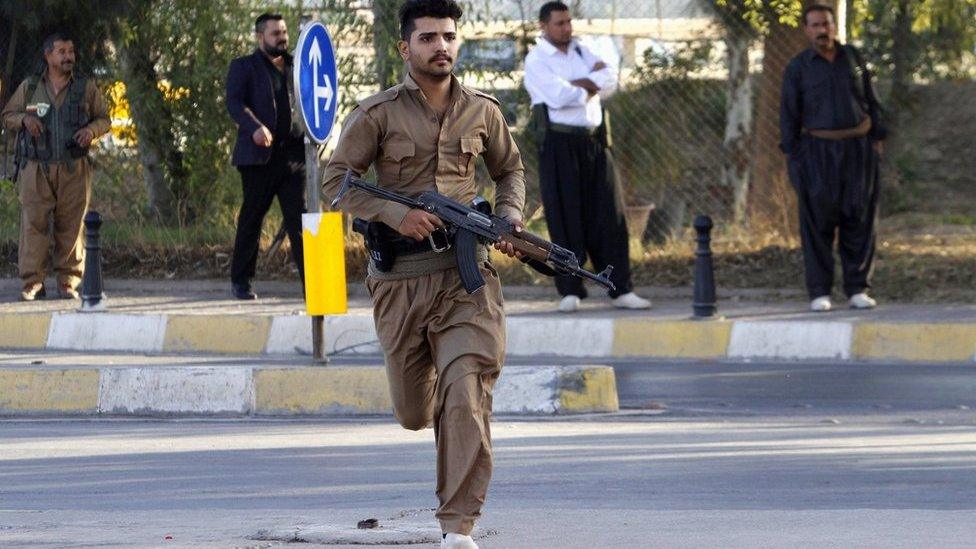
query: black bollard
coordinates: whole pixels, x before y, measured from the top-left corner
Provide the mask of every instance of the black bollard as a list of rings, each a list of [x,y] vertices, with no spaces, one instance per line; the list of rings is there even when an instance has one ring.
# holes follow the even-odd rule
[[[697,233],[697,239],[698,245],[695,253],[693,317],[697,319],[706,319],[714,317],[717,311],[716,302],[716,294],[714,281],[712,255],[710,247],[710,232],[713,227],[713,223],[710,217],[704,215],[700,215],[695,218],[693,225]]]
[[[80,311],[85,312],[105,311],[105,306],[102,279],[99,233],[102,222],[100,214],[94,211],[89,211],[84,218],[85,230],[85,247],[86,253],[81,295],[82,303]]]

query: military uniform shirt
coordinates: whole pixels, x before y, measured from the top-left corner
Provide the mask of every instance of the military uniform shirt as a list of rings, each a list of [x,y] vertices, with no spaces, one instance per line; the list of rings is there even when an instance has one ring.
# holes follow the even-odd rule
[[[23,120],[27,114],[27,106],[39,103],[49,103],[53,109],[60,107],[67,97],[67,93],[74,76],[70,77],[67,84],[51,99],[46,71],[39,79],[33,98],[26,98],[28,80],[26,79],[20,84],[0,114],[4,125],[7,129],[18,131],[22,129]],[[111,124],[107,106],[93,79],[88,77],[85,91],[83,104],[90,122],[84,127],[92,131],[95,140],[109,131]]]
[[[511,220],[520,220],[525,197],[523,164],[518,150],[496,100],[488,95],[464,86],[452,74],[451,99],[442,121],[411,76],[407,73],[403,83],[363,100],[346,118],[338,145],[323,176],[323,191],[328,201],[335,197],[347,168],[361,177],[374,165],[380,186],[413,198],[425,191],[434,190],[464,205],[476,198],[475,163],[477,156],[483,156],[490,175],[496,184],[495,213]],[[409,207],[353,190],[344,197],[341,207],[352,215],[370,221],[380,221],[395,229],[399,227]]]

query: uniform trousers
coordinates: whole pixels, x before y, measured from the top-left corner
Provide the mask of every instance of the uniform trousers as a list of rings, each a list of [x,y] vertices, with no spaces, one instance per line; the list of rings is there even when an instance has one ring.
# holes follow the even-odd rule
[[[264,218],[277,195],[283,223],[291,245],[291,254],[299,272],[299,276],[304,280],[301,214],[305,211],[304,161],[291,160],[285,150],[276,149],[268,163],[264,165],[238,166],[242,181],[243,201],[238,220],[231,270],[231,281],[236,284],[248,284],[255,274],[261,230]]]
[[[443,531],[469,535],[481,513],[492,474],[492,450],[490,428],[493,388],[502,368],[505,345],[505,321],[500,283],[495,270],[486,261],[481,270],[487,284],[483,290],[470,295],[464,291],[456,267],[404,279],[378,279],[370,275],[366,283],[373,302],[375,327],[384,353],[395,418],[405,429],[420,430],[433,425],[437,457],[437,496],[440,504],[435,514]]]
[[[830,295],[833,284],[834,270],[833,246],[836,237],[843,275],[844,291],[848,297],[869,289],[874,264],[879,191],[880,187],[878,157],[869,138],[865,137],[840,140],[830,140],[804,135],[797,150],[788,161],[789,175],[798,197],[800,229],[805,269],[805,279],[810,299]]]
[[[60,163],[45,164],[29,160],[18,178],[18,195],[22,210],[18,255],[19,274],[25,286],[43,282],[47,274],[53,232],[53,266],[59,287],[78,288],[82,278],[85,258],[83,231],[83,221],[91,198],[91,168],[88,160],[84,158]]]
[[[610,278],[617,288],[608,295],[615,297],[632,291],[629,255],[629,238],[624,213],[621,190],[618,184],[611,154],[597,137],[556,132],[546,131],[545,142],[540,152],[539,163],[540,184],[545,216],[552,242],[573,252],[582,265],[589,256],[597,273],[610,264],[614,268]],[[581,278],[568,275],[556,275],[555,280],[558,292],[561,296],[574,295],[582,298],[588,296]]]

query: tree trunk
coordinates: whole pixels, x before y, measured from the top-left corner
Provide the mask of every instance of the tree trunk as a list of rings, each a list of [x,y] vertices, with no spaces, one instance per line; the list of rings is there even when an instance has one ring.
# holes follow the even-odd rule
[[[399,56],[396,46],[399,40],[397,11],[399,4],[398,0],[373,0],[372,11],[374,19],[373,26],[373,43],[375,59],[374,58],[377,82],[381,91],[397,84],[401,77],[402,60]]]
[[[893,63],[891,95],[893,108],[891,112],[897,112],[899,107],[904,106],[907,101],[910,82],[913,69],[911,65],[914,54],[914,46],[912,32],[912,23],[913,17],[911,0],[897,0],[894,7],[895,11],[895,22],[892,40],[892,59]]]
[[[149,197],[148,209],[164,223],[177,221],[177,197],[174,191],[175,183],[182,180],[184,173],[181,154],[175,146],[176,141],[172,133],[172,116],[157,83],[158,79],[144,31],[137,29],[133,38],[120,49],[126,91],[131,117],[135,126],[143,175]]]
[[[785,234],[796,234],[796,199],[788,180],[784,157],[778,147],[780,139],[779,130],[779,119],[782,79],[785,68],[792,56],[809,46],[801,27],[793,27],[774,21],[764,41],[763,69],[760,79],[756,106],[755,145],[752,170],[754,175],[748,194],[748,211],[749,223],[754,227],[775,230]]]
[[[724,152],[722,177],[724,185],[733,190],[733,217],[736,224],[745,223],[750,174],[749,149],[753,135],[753,107],[752,84],[749,72],[749,48],[752,42],[751,36],[734,28],[727,28],[725,38],[727,51],[728,81],[728,96],[726,114],[726,123],[723,142]]]
[[[849,43],[853,41],[853,36],[855,17],[856,9],[855,0],[845,0],[845,17],[844,21],[845,37],[845,42]]]
[[[12,85],[13,66],[16,56],[16,52],[18,41],[19,27],[15,25],[11,25],[11,33],[8,41],[7,56],[0,83],[0,105],[5,105],[8,99],[12,94],[13,90]]]

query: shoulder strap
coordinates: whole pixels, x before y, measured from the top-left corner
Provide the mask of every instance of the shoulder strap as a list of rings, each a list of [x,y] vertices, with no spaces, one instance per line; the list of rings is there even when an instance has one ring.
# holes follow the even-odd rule
[[[866,79],[869,78],[869,74],[862,58],[857,49],[853,45],[845,44],[843,47],[846,54],[847,58],[853,78],[854,90],[858,100],[865,105],[868,103],[866,93],[867,86]]]
[[[369,111],[372,108],[383,103],[395,100],[396,99],[403,84],[399,84],[388,89],[368,97],[358,102],[359,107],[365,111]]]
[[[468,87],[467,88],[470,92],[475,95],[489,100],[495,104],[500,106],[500,102],[497,98],[492,95],[477,89]]]
[[[40,80],[38,76],[33,73],[26,78],[27,84],[25,91],[25,105],[30,103],[36,90]]]

